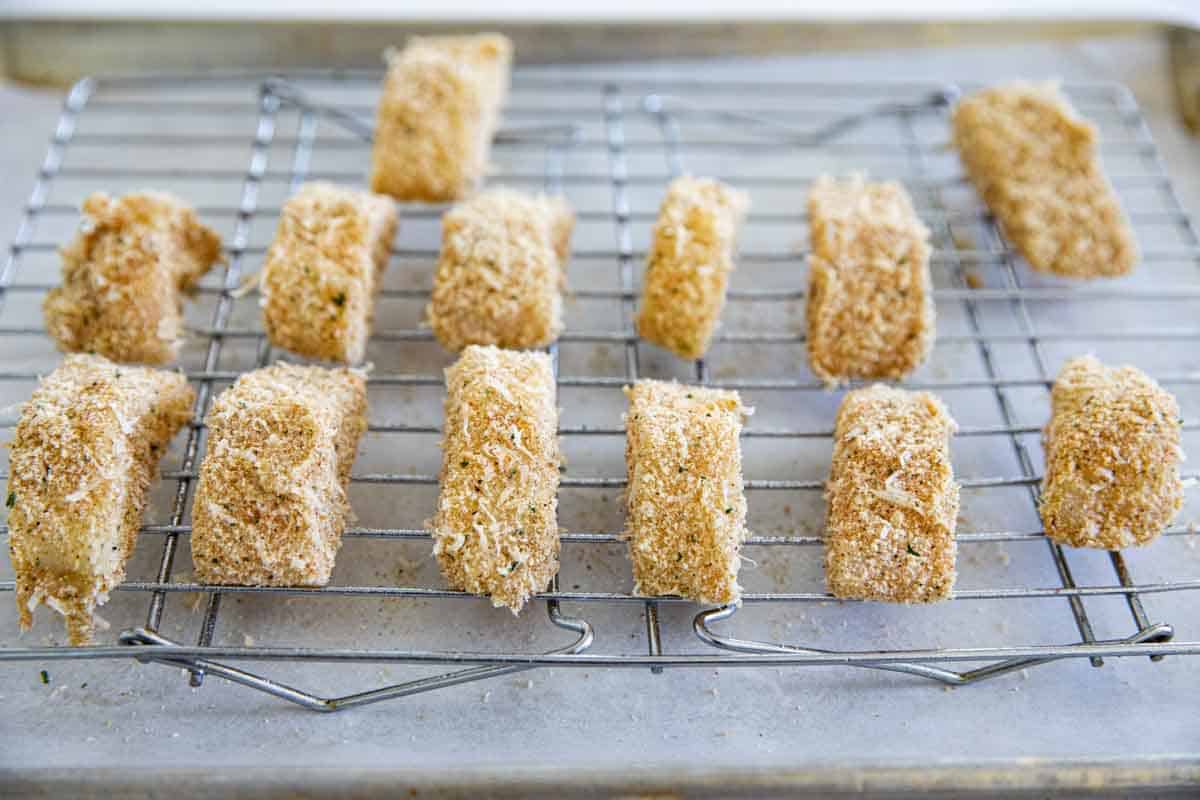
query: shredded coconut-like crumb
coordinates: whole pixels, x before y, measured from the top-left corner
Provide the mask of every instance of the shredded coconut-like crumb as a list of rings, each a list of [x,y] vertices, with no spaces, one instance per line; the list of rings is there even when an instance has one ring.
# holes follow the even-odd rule
[[[734,251],[738,229],[749,207],[749,196],[712,179],[683,176],[671,182],[660,208],[647,261],[642,297],[636,324],[639,335],[687,359],[701,358],[708,348],[725,302],[729,276],[734,268]]]
[[[645,595],[677,595],[706,603],[735,603],[742,592],[737,582],[740,548],[745,536],[746,507],[739,438],[746,413],[737,392],[688,386],[672,382],[643,380],[625,389],[630,404],[626,415],[627,533],[637,593]]]
[[[507,348],[528,349],[544,347],[557,339],[563,328],[562,295],[575,215],[561,198],[529,195],[506,189],[493,189],[479,194],[447,211],[442,220],[442,245],[426,319],[442,346],[456,353],[468,345],[494,345]]]
[[[47,330],[63,352],[94,352],[118,362],[160,364],[174,360],[183,338],[182,298],[213,265],[223,261],[220,238],[214,231],[200,223],[193,209],[171,194],[146,191],[115,198],[103,193],[90,194],[83,203],[84,220],[74,240],[62,250],[62,284],[48,292],[43,307]]]
[[[366,378],[361,370],[308,367],[281,363],[243,375],[214,401],[207,419],[209,427],[208,452],[202,464],[193,509],[192,556],[197,579],[208,584],[318,586],[329,580],[349,512],[346,490],[359,439],[366,426]]]
[[[126,563],[136,541],[148,488],[153,480],[160,456],[171,438],[190,418],[195,395],[182,374],[137,367],[119,366],[97,355],[68,355],[63,365],[42,380],[23,410],[11,444],[10,475],[8,484],[10,543],[20,624],[26,630],[32,623],[32,610],[42,602],[65,616],[70,643],[89,644],[99,621],[94,610],[124,578]]]
[[[1035,84],[1018,82],[982,90],[966,98],[953,113],[952,137],[968,175],[1007,235],[1034,269],[1075,278],[1114,277],[1131,273],[1139,259],[1135,237],[1099,161],[1097,129],[1078,116],[1054,83]]]
[[[434,537],[434,553],[449,584],[456,589],[489,596],[495,606],[506,606],[516,615],[532,595],[545,589],[558,570],[560,546],[557,519],[557,495],[560,459],[557,431],[556,386],[548,354],[510,351],[488,346],[469,346],[446,372],[447,391],[438,507],[428,526]],[[460,423],[469,418],[469,427]]]
[[[388,52],[388,69],[378,110],[372,159],[371,190],[403,200],[436,202],[457,200],[474,188],[484,174],[492,141],[509,88],[512,56],[512,42],[497,33],[469,36],[413,37],[401,52]]]
[[[879,384],[847,393],[837,414],[831,476],[825,487],[828,505],[825,540],[825,565],[827,586],[836,597],[910,603],[938,601],[950,597],[955,578],[956,544],[954,538],[960,490],[953,478],[948,442],[957,426],[939,399],[928,393],[915,393]]]
[[[1114,550],[1155,540],[1183,505],[1183,487],[1179,472],[1181,460],[1179,407],[1174,397],[1134,366],[1107,367],[1090,355],[1068,361],[1057,377],[1051,395],[1052,415],[1045,431],[1046,472],[1041,497],[1041,514],[1047,535],[1063,544]]]
[[[815,182],[808,199],[811,247],[806,315],[809,364],[816,375],[832,385],[854,378],[903,378],[925,361],[934,343],[935,320],[930,271],[929,230],[921,223],[904,188],[896,182],[868,183],[859,174],[841,181],[823,175]]]
[[[353,364],[363,360],[377,297],[397,226],[396,208],[389,197],[351,190],[326,183],[308,183],[283,206],[275,239],[269,248],[260,278],[264,327],[272,344],[311,358]]]

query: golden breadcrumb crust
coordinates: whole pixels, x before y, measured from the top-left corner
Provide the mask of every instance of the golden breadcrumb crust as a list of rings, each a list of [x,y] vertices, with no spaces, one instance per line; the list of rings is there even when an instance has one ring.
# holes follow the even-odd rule
[[[695,359],[705,355],[725,303],[729,276],[735,267],[733,259],[738,229],[749,207],[749,196],[712,179],[683,176],[672,181],[660,207],[647,260],[643,291],[636,324],[640,336],[671,351],[682,358]]]
[[[981,90],[961,102],[953,114],[952,136],[969,177],[1009,238],[1034,269],[1074,278],[1115,277],[1131,273],[1138,259],[1136,240],[1099,160],[1096,129],[1077,115],[1055,85],[1018,82]]]
[[[196,579],[207,583],[240,585],[319,586],[328,582],[350,511],[346,490],[359,439],[366,427],[366,381],[362,371],[279,364],[244,374],[215,400],[207,418],[209,434],[193,506],[192,554]]]
[[[405,201],[441,202],[457,200],[475,188],[485,172],[491,144],[508,91],[512,57],[512,42],[497,33],[470,36],[414,37],[400,53],[389,54],[387,75],[379,104],[372,159],[371,190]]]
[[[10,473],[7,494],[11,557],[16,580],[16,598],[21,628],[30,628],[33,610],[43,602],[65,616],[69,640],[72,645],[89,644],[95,631],[94,609],[106,601],[109,592],[124,579],[127,561],[135,545],[149,485],[155,477],[158,461],[170,439],[191,417],[194,393],[182,374],[139,367],[120,366],[96,355],[68,355],[62,365],[43,380],[23,408],[11,446]]]
[[[901,379],[925,361],[933,345],[936,326],[929,265],[929,230],[920,221],[904,188],[896,182],[869,183],[858,174],[840,182],[824,175],[815,182],[808,199],[811,247],[806,315],[809,364],[815,375],[832,385],[854,378]]]
[[[275,239],[269,248],[260,280],[265,330],[272,344],[310,358],[354,364],[364,359],[377,295],[388,260],[397,225],[396,209],[390,198],[322,183],[308,183],[284,205]]]
[[[469,346],[446,372],[447,391],[442,445],[443,455],[437,511],[427,525],[434,537],[434,553],[450,587],[490,597],[494,605],[518,613],[531,596],[545,589],[558,570],[560,546],[557,519],[557,493],[561,460],[557,435],[556,385],[549,356],[543,353],[508,351],[489,346]]]
[[[728,604],[738,601],[742,592],[737,580],[747,507],[744,491],[739,437],[745,417],[752,411],[744,407],[737,392],[689,386],[671,382],[643,380],[625,389],[630,404],[626,415],[627,515],[626,532],[635,580],[635,593],[649,596],[678,595],[704,603]]]
[[[223,261],[221,240],[214,231],[199,222],[194,211],[175,196],[159,192],[138,192],[116,199],[100,192],[88,196],[83,203],[83,222],[73,241],[62,249],[62,285],[49,291],[43,306],[47,329],[63,352],[93,352],[122,363],[164,364],[176,358],[183,337],[182,296],[215,264]]]
[[[1089,355],[1068,361],[1056,379],[1051,395],[1052,415],[1044,436],[1046,467],[1040,510],[1047,535],[1058,543],[1113,550],[1154,541],[1183,505],[1183,487],[1178,469],[1184,457],[1180,445],[1181,420],[1175,398],[1134,366],[1108,367]]]
[[[442,219],[442,247],[435,273],[427,320],[440,344],[455,353],[472,344],[518,349],[542,348],[556,340],[562,331],[562,293],[574,219],[573,212],[563,199],[529,195],[506,189],[493,189],[479,194],[449,210]]]
[[[908,603],[926,603],[950,598],[955,579],[955,532],[960,490],[953,478],[949,442],[957,426],[940,400],[932,394],[911,392],[878,384],[846,394],[837,414],[831,473],[826,489],[825,573],[828,590],[837,597]]]

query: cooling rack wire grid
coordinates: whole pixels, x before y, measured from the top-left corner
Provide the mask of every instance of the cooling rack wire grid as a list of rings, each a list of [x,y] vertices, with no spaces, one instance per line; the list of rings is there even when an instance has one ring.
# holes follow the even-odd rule
[[[441,205],[405,205],[369,351],[371,418],[350,490],[356,512],[330,586],[318,589],[207,587],[189,579],[189,504],[204,449],[204,415],[213,397],[242,372],[287,356],[266,343],[249,281],[258,268],[284,199],[306,179],[365,184],[378,72],[313,72],[84,80],[71,89],[0,274],[0,421],[9,439],[21,403],[59,358],[40,321],[40,300],[58,279],[56,247],[72,234],[84,195],[163,187],[186,198],[226,237],[228,266],[209,275],[188,306],[189,338],[180,361],[198,393],[194,421],[165,459],[127,579],[100,613],[115,622],[106,642],[81,649],[58,645],[59,623],[43,615],[32,633],[19,637],[11,601],[0,604],[0,660],[131,659],[182,667],[194,687],[211,674],[318,711],[331,711],[543,667],[631,668],[853,666],[966,684],[1053,660],[1200,655],[1196,632],[1171,627],[1200,619],[1200,572],[1194,491],[1176,525],[1149,549],[1122,553],[1066,551],[1045,538],[1035,513],[1050,381],[1064,359],[1083,352],[1138,364],[1180,397],[1185,449],[1200,453],[1200,331],[1189,312],[1200,297],[1200,239],[1174,190],[1131,92],[1115,84],[1067,85],[1064,90],[1101,131],[1105,164],[1137,231],[1144,258],[1135,276],[1118,282],[1070,284],[1033,274],[1000,236],[947,145],[949,107],[965,87],[947,84],[696,81],[562,76],[518,70],[488,182],[564,193],[578,211],[565,333],[554,347],[567,467],[562,477],[563,568],[553,584],[516,620],[482,600],[443,588],[422,525],[434,505],[444,367],[450,360],[419,322],[436,256]],[[953,450],[964,499],[959,528],[959,586],[952,601],[926,608],[834,602],[821,578],[822,481],[828,469],[833,414],[842,393],[830,393],[806,369],[803,334],[807,187],[819,174],[852,172],[902,180],[933,235],[938,338],[931,361],[904,385],[939,392],[961,425]],[[700,608],[677,598],[637,598],[619,537],[623,478],[622,386],[640,377],[669,377],[737,389],[758,410],[743,433],[750,512],[742,607]],[[649,229],[667,181],[680,172],[712,175],[750,192],[753,201],[722,325],[708,359],[686,365],[637,340],[631,324]],[[287,670],[280,662],[324,664],[336,690],[341,662],[412,664],[430,674],[365,692],[326,697],[253,672]],[[11,565],[0,562],[0,594],[13,592]]]

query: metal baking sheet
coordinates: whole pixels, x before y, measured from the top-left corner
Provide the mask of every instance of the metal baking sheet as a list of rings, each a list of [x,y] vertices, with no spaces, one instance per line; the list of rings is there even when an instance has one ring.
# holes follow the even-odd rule
[[[1007,648],[1078,643],[1080,634],[1033,508],[1016,441],[1040,464],[1036,430],[1046,418],[1046,375],[1077,351],[1135,363],[1173,383],[1189,420],[1194,412],[1194,330],[1187,313],[1198,289],[1195,239],[1164,177],[1130,94],[1112,85],[1075,85],[1072,96],[1105,133],[1105,160],[1136,223],[1147,264],[1128,281],[1081,287],[1045,280],[1005,254],[946,149],[944,113],[881,117],[820,148],[788,148],[746,127],[680,115],[678,162],[642,98],[654,91],[811,125],[897,98],[920,99],[946,81],[789,83],[788,89],[651,77],[633,81],[593,73],[576,83],[539,72],[519,76],[509,126],[579,124],[580,139],[563,158],[562,188],[582,215],[570,271],[569,331],[559,349],[564,428],[617,428],[631,356],[624,323],[653,212],[672,169],[716,174],[749,187],[754,201],[724,334],[705,367],[712,382],[739,385],[756,413],[755,430],[827,431],[840,395],[817,389],[803,362],[803,184],[820,172],[862,171],[905,180],[937,236],[939,344],[929,365],[912,381],[938,389],[969,434],[955,440],[955,466],[964,482],[959,601],[924,610],[824,600],[818,544],[823,507],[817,487],[828,467],[829,441],[816,435],[747,438],[745,446],[754,535],[743,580],[753,599],[721,629],[743,638],[839,650]],[[935,725],[937,716],[895,714],[913,703],[961,720],[971,692],[1011,701],[1043,682],[1077,705],[1117,688],[1146,697],[1195,673],[1185,657],[1152,664],[1144,657],[1110,660],[1102,670],[1076,659],[998,679],[997,687],[943,690],[918,678],[839,668],[781,666],[605,670],[599,664],[530,672],[395,702],[392,720],[363,709],[391,743],[410,722],[414,752],[462,728],[462,714],[526,728],[565,724],[605,731],[621,750],[653,728],[663,738],[651,752],[718,756],[730,742],[753,764],[778,760],[780,744],[827,705],[863,712],[807,743],[809,753],[906,752],[902,741],[879,741],[884,731]],[[352,498],[359,519],[339,558],[335,586],[386,590],[312,596],[224,592],[211,643],[224,648],[302,647],[512,654],[546,652],[570,641],[538,612],[516,618],[474,599],[387,596],[389,587],[442,587],[426,540],[374,534],[417,530],[432,508],[435,486],[386,478],[436,473],[441,391],[435,380],[389,382],[386,376],[436,376],[449,359],[418,327],[438,234],[434,210],[406,209],[373,344],[372,432],[360,452]],[[100,86],[61,140],[5,272],[3,406],[21,401],[58,356],[38,329],[40,295],[58,276],[53,246],[71,234],[78,202],[88,191],[165,186],[191,199],[242,253],[234,270],[251,273],[274,229],[274,211],[295,182],[306,175],[362,183],[368,151],[352,131],[285,106],[277,111],[265,136],[257,79]],[[198,748],[230,762],[255,763],[252,748],[233,754],[203,727],[170,724],[204,710],[242,733],[284,720],[309,732],[349,728],[311,728],[274,701],[210,679],[194,694],[179,689],[180,671],[159,666],[23,662],[19,700],[50,694],[65,715],[34,719],[43,735],[76,718],[107,748],[112,735],[93,729],[97,708],[121,708],[125,736],[167,741],[202,735]],[[597,635],[588,656],[643,656],[647,651],[645,608],[641,602],[589,600],[588,594],[627,595],[632,583],[620,544],[579,540],[565,545],[559,597],[566,614],[587,618]],[[185,514],[173,528],[174,483],[158,487],[129,577],[136,589],[167,588],[160,633],[188,645],[201,637],[209,600],[189,588]],[[237,275],[213,275],[187,313],[197,333],[184,352],[183,367],[218,391],[238,372],[262,361],[255,297],[231,298]],[[577,434],[563,437],[569,463],[560,521],[573,534],[612,534],[620,529],[621,437]],[[325,695],[445,671],[427,666],[268,663],[251,668]],[[1111,589],[1082,599],[1097,639],[1125,639],[1137,628],[1111,562],[1103,553],[1066,554],[1076,585]],[[1173,536],[1125,557],[1136,587],[1196,581],[1191,503]],[[494,182],[545,187],[547,148],[520,136],[497,149]],[[660,604],[661,648],[668,658],[720,654],[692,634],[693,605]],[[1149,621],[1174,623],[1177,640],[1195,641],[1196,592],[1148,592],[1141,598]],[[296,80],[315,99],[369,115],[376,76],[338,80]],[[114,625],[107,638],[146,622],[148,593],[122,590],[100,613]],[[1133,745],[1138,754],[1187,751],[1187,725],[1169,716]],[[18,640],[12,609],[0,607],[6,647],[53,646],[61,638],[56,622],[43,614],[35,631]],[[695,379],[696,367],[637,344],[638,374]],[[1074,755],[1069,713],[1029,740],[1044,757]],[[162,466],[169,475],[188,477],[182,440]],[[475,751],[484,766],[518,757],[509,745]],[[180,531],[171,571],[161,582],[165,539]],[[1088,749],[1116,745],[1118,730],[1099,729]],[[563,743],[546,742],[546,757],[570,759]],[[228,329],[213,356],[215,320]],[[385,747],[342,735],[366,753]],[[145,721],[144,733],[129,728],[130,712]],[[1045,705],[1017,703],[1037,717]]]

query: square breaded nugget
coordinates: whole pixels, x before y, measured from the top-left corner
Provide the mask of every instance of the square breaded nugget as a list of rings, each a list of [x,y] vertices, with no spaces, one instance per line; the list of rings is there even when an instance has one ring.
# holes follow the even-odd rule
[[[427,320],[440,344],[455,353],[472,344],[518,349],[538,349],[556,341],[562,330],[562,293],[575,215],[562,198],[529,195],[506,189],[493,189],[479,194],[449,210],[442,218],[442,247],[435,273]]]
[[[825,568],[827,587],[836,597],[908,603],[926,603],[950,598],[955,579],[955,533],[960,488],[954,480],[949,447],[950,439],[957,426],[939,399],[932,394],[911,392],[878,384],[847,393],[837,413],[831,475],[826,485],[827,513],[825,540]]]
[[[367,398],[364,373],[349,368],[329,369],[281,363],[244,374],[214,401],[207,418],[209,434],[193,506],[192,554],[196,579],[206,583],[239,585],[320,586],[328,583],[350,511],[347,489],[359,439],[366,427]]]
[[[815,182],[808,199],[811,247],[806,315],[809,364],[814,373],[830,385],[856,378],[901,379],[927,359],[935,336],[935,317],[929,261],[929,231],[920,221],[904,188],[896,182],[869,183],[858,175],[839,181],[824,175]]]
[[[388,69],[379,106],[373,147],[371,189],[403,201],[445,202],[462,198],[478,184],[486,169],[490,148],[510,82],[512,44],[507,38],[496,33],[468,36],[414,37],[402,51],[388,55]]]
[[[1171,522],[1183,504],[1179,408],[1174,397],[1134,366],[1107,367],[1090,355],[1069,360],[1061,370],[1051,391],[1052,415],[1044,433],[1046,470],[1042,488],[1040,512],[1047,536],[1062,544],[1113,550],[1152,542]]]
[[[183,338],[182,297],[213,265],[223,260],[221,240],[215,232],[199,222],[194,211],[177,198],[162,192],[139,192],[116,199],[100,192],[88,196],[83,205],[84,220],[74,240],[62,250],[62,284],[49,292],[43,306],[47,329],[63,352],[94,352],[118,362],[161,364],[175,359]]]
[[[627,513],[626,532],[635,580],[635,593],[649,596],[678,595],[703,603],[727,604],[738,601],[742,591],[737,581],[747,506],[744,491],[739,438],[744,420],[751,410],[744,408],[737,392],[696,387],[670,382],[643,380],[625,389],[630,404],[626,416]]]
[[[549,355],[542,353],[508,351],[489,346],[469,346],[446,372],[447,392],[442,444],[443,456],[437,512],[428,523],[441,571],[452,588],[490,597],[494,605],[518,613],[531,596],[545,589],[558,570],[560,546],[557,519],[557,493],[561,460],[557,435],[556,386]]]
[[[397,226],[396,208],[390,198],[322,183],[308,183],[283,206],[276,236],[268,250],[260,279],[265,331],[272,344],[310,358],[353,364],[363,361],[377,297]]]
[[[65,616],[69,640],[74,646],[90,643],[95,627],[94,610],[125,577],[125,567],[137,539],[148,488],[156,476],[158,462],[172,436],[191,419],[194,393],[182,374],[139,367],[121,366],[95,355],[68,355],[63,364],[43,380],[23,408],[11,445],[10,474],[7,496],[11,557],[16,580],[16,598],[21,628],[29,629],[34,608],[44,603]]]
[[[979,91],[963,100],[954,111],[952,137],[968,175],[1007,236],[1034,269],[1074,278],[1115,277],[1131,273],[1138,259],[1136,240],[1099,160],[1096,128],[1078,116],[1054,83],[1036,84],[1017,82]]]
[[[749,207],[748,195],[711,179],[683,176],[672,181],[660,208],[647,261],[642,297],[636,322],[637,331],[642,338],[666,348],[682,358],[697,359],[705,354],[725,303],[729,275],[733,270],[737,231]]]

